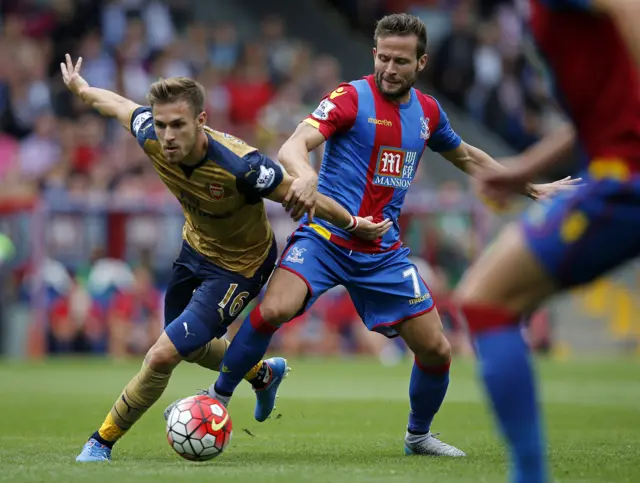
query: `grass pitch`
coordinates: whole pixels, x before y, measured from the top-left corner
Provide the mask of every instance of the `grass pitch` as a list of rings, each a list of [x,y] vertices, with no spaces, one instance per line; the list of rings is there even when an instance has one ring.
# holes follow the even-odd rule
[[[386,368],[371,360],[293,360],[291,377],[283,384],[276,414],[282,415],[261,424],[253,420],[253,395],[245,383],[229,407],[234,426],[233,440],[224,455],[208,463],[190,463],[177,456],[166,442],[162,412],[165,406],[176,398],[192,394],[196,388],[207,386],[214,378],[204,369],[186,364],[178,368],[164,396],[114,449],[114,461],[108,464],[79,465],[73,461],[87,437],[98,427],[118,393],[139,367],[139,362],[116,363],[89,359],[65,359],[31,363],[0,363],[0,481],[58,483],[68,482],[169,483],[194,481],[243,482],[421,482],[456,483],[505,482],[506,464],[470,362],[454,361],[449,395],[433,426],[443,439],[465,450],[469,456],[463,460],[405,457],[401,451],[408,409],[409,362]],[[640,365],[639,361],[573,362],[555,363],[546,361],[539,364],[555,482],[640,482]]]

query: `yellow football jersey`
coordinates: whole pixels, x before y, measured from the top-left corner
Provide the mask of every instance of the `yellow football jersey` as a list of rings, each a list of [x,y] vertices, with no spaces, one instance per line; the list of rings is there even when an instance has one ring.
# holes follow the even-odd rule
[[[155,132],[150,107],[140,107],[131,114],[130,130],[153,163],[156,172],[181,204],[186,221],[183,230],[183,237],[195,250],[220,267],[250,278],[265,260],[274,241],[262,198],[272,192],[282,180],[283,174],[279,166],[254,148],[233,136],[207,128],[208,148],[206,156],[198,164],[190,166],[167,162]]]

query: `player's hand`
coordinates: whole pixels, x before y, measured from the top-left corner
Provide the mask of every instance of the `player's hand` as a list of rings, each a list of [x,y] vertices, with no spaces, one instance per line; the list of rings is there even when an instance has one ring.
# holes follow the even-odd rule
[[[474,173],[475,178],[474,187],[482,199],[499,209],[504,209],[514,195],[528,194],[537,200],[548,198],[561,191],[574,190],[581,186],[581,178],[574,179],[570,177],[551,183],[541,184],[530,184],[533,175],[526,163],[512,163],[508,168],[499,170],[489,168]]]
[[[89,85],[85,79],[79,74],[82,63],[82,57],[79,57],[74,67],[70,55],[66,53],[65,58],[65,63],[60,63],[63,80],[65,84],[74,94],[79,95],[83,88],[89,87]]]
[[[551,183],[529,185],[531,186],[532,193],[536,200],[542,200],[547,199],[561,192],[568,191],[572,191],[582,186],[582,178],[572,178],[571,175]]]
[[[378,223],[374,223],[372,215],[365,217],[355,217],[357,221],[357,226],[350,232],[358,237],[365,240],[376,240],[386,234],[393,225],[393,223],[390,219],[386,219]]]
[[[317,199],[318,176],[314,173],[301,176],[295,179],[292,183],[282,203],[283,206],[287,212],[290,212],[292,218],[297,222],[307,212],[309,216],[309,221],[313,221],[315,206]]]

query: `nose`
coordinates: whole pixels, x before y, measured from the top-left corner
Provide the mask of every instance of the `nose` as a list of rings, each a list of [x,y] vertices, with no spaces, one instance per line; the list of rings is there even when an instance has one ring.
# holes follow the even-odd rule
[[[164,134],[165,141],[171,141],[175,140],[175,135],[170,128],[167,128],[165,131],[165,136]]]
[[[394,64],[390,63],[387,67],[385,71],[386,75],[389,77],[395,77],[397,74],[397,70]]]

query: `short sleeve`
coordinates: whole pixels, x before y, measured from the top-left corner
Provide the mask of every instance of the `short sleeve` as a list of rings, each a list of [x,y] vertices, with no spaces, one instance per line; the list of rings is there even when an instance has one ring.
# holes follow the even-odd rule
[[[256,151],[239,158],[239,169],[236,173],[236,180],[238,191],[251,199],[263,198],[269,195],[279,186],[283,179],[283,173],[282,168],[268,157]]]
[[[139,144],[143,146],[146,140],[151,138],[156,135],[153,126],[153,121],[152,112],[150,107],[142,107],[142,106],[135,109],[131,114],[129,125],[129,129],[132,135],[137,138]]]
[[[349,131],[355,122],[357,114],[357,92],[354,86],[344,82],[333,91],[322,99],[319,106],[303,121],[318,129],[327,140],[336,133]]]
[[[435,131],[431,136],[427,144],[430,149],[435,152],[444,152],[457,149],[461,143],[461,138],[451,127],[448,118],[446,114],[438,102],[434,99],[435,102],[439,111],[439,120]]]

